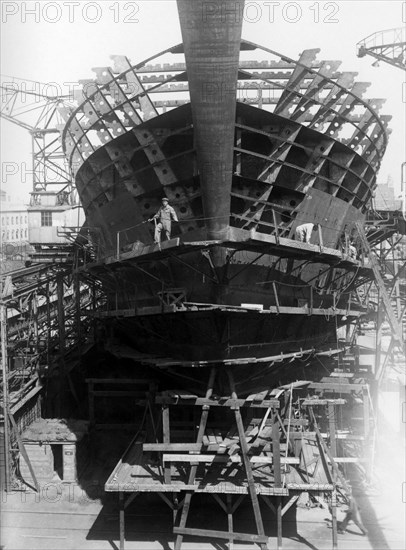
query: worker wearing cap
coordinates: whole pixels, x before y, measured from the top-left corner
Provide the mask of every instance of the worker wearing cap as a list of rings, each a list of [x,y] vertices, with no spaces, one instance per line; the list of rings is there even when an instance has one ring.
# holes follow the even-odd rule
[[[173,208],[169,204],[168,198],[164,197],[162,199],[162,206],[154,216],[149,221],[155,220],[155,232],[154,239],[157,244],[160,244],[161,240],[161,235],[163,229],[168,240],[169,240],[171,236],[171,220],[178,222],[177,214]]]

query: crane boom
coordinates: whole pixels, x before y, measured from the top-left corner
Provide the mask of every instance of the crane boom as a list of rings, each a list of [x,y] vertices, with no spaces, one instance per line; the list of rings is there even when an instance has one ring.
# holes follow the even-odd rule
[[[72,182],[70,173],[64,162],[64,158],[61,144],[54,134],[59,134],[58,128],[65,122],[58,107],[64,105],[69,113],[73,106],[69,96],[60,94],[56,86],[45,84],[35,81],[26,80],[6,75],[1,75],[0,86],[1,98],[0,115],[3,119],[19,126],[30,132],[32,139],[33,171],[33,193],[47,190],[49,186],[57,193],[71,188]]]
[[[404,70],[406,69],[406,27],[402,27],[376,32],[370,35],[357,43],[357,57],[363,57],[368,55],[376,59],[376,62],[381,61]]]

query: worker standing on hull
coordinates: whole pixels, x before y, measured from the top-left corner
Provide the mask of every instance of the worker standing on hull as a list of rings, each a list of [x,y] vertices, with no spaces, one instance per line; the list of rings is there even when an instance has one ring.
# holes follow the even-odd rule
[[[309,243],[311,238],[312,232],[317,230],[319,226],[319,224],[310,223],[306,223],[300,225],[296,227],[295,234],[295,238],[297,241]]]
[[[155,243],[160,244],[162,231],[166,232],[165,233],[167,241],[171,238],[171,222],[173,221],[178,222],[178,218],[176,213],[174,209],[169,204],[168,198],[164,197],[162,199],[162,206],[154,216],[148,221],[155,221],[155,233],[154,237]]]

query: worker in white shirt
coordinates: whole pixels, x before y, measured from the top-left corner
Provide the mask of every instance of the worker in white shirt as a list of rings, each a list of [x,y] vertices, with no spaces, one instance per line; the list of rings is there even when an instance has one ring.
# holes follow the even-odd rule
[[[310,243],[311,235],[312,235],[312,231],[316,231],[318,228],[319,224],[310,223],[306,223],[300,225],[296,227],[295,234],[295,239],[302,242]]]

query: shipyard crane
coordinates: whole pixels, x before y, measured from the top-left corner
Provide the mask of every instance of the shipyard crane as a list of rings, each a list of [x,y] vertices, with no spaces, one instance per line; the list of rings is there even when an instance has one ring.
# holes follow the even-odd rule
[[[376,60],[372,65],[378,68],[380,60],[404,71],[406,70],[406,28],[403,27],[376,32],[357,43],[357,57],[371,56]],[[382,364],[380,358],[380,342],[377,347],[378,351],[376,359],[377,370],[377,379],[379,383],[383,380],[389,355],[398,340],[404,352],[402,322],[406,312],[406,308],[399,308],[400,302],[398,304],[398,316],[392,308],[391,297],[394,289],[397,288],[396,294],[400,300],[398,273],[393,280],[395,284],[388,295],[381,275],[377,259],[370,247],[372,243],[370,239],[371,233],[367,239],[360,226],[359,233],[361,237],[362,245],[368,256],[373,267],[377,287],[392,330],[392,337],[388,352]],[[401,197],[403,222],[406,221],[406,161],[401,164]],[[395,220],[391,219],[386,232],[389,236],[396,230],[405,235],[405,226],[401,219]],[[385,234],[385,229],[382,236],[382,241]],[[378,332],[380,341],[380,329]]]
[[[72,225],[71,219],[79,221],[79,202],[74,187],[70,171],[66,164],[60,140],[60,129],[74,106],[71,95],[62,95],[57,84],[46,84],[36,81],[1,75],[1,107],[0,114],[2,118],[28,131],[32,139],[32,166],[24,172],[32,174],[32,189],[28,211],[29,229],[29,241],[39,250],[43,247],[57,246],[66,244],[68,235],[61,230],[61,226]]]
[[[1,117],[29,131],[32,137],[33,173],[33,193],[47,190],[50,186],[58,188],[58,192],[70,190],[72,184],[70,174],[64,165],[62,148],[59,142],[59,131],[58,126],[64,122],[57,107],[62,104],[68,105],[69,96],[59,95],[55,85],[31,81],[5,75],[1,75]]]
[[[376,59],[372,66],[379,67],[379,60],[401,69],[406,72],[406,27],[402,27],[376,32],[363,39],[357,43],[357,54],[359,58],[368,55]],[[401,164],[401,189],[402,211],[403,219],[406,220],[406,161]]]
[[[379,67],[379,60],[401,69],[406,72],[406,27],[400,27],[376,32],[363,39],[357,43],[357,54],[359,58],[368,55],[376,59],[372,66]],[[406,161],[401,164],[401,191],[402,211],[403,219],[406,220]]]
[[[378,66],[379,61],[385,62],[401,69],[406,70],[406,28],[402,27],[376,32],[370,35],[357,43],[357,57],[363,57],[368,55],[376,59],[373,66]]]

